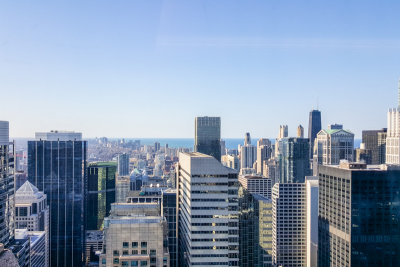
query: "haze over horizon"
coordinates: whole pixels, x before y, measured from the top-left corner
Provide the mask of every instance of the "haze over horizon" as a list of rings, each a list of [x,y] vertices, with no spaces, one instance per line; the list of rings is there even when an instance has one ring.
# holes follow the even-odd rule
[[[10,121],[10,137],[33,137],[35,132],[64,129],[82,132],[85,137],[121,137],[138,136],[160,138],[194,138],[194,117],[199,116],[220,116],[222,121],[221,135],[225,138],[240,138],[248,131],[252,136],[276,138],[281,124],[289,125],[289,136],[295,136],[297,125],[302,124],[307,134],[309,111],[318,106],[322,113],[322,128],[332,123],[341,123],[360,139],[362,130],[386,128],[386,114],[389,108],[397,106],[397,89],[400,70],[399,2],[351,1],[319,2],[276,2],[254,1],[251,6],[244,1],[148,1],[126,2],[86,1],[50,2],[11,1],[0,3],[0,94],[8,101],[3,101],[4,111],[0,119]]]

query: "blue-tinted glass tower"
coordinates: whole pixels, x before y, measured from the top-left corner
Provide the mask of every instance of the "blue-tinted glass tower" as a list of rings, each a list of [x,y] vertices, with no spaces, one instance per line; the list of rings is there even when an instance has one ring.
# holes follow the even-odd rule
[[[221,161],[221,147],[220,143],[221,137],[221,121],[220,117],[210,117],[204,116],[206,117],[195,117],[195,138],[194,151],[209,155],[214,157],[219,161]]]
[[[84,254],[85,208],[85,197],[87,193],[87,176],[86,172],[87,142],[81,140],[81,133],[65,132],[59,132],[56,131],[47,133],[36,133],[36,141],[28,141],[28,180],[47,195],[47,202],[49,206],[50,219],[49,230],[50,241],[49,245],[50,255],[50,266],[82,266]]]

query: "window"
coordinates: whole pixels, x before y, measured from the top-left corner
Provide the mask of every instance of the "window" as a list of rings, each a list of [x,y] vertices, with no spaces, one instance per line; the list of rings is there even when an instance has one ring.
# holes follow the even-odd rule
[[[129,255],[129,254],[128,250],[124,250],[123,253],[123,255]]]
[[[143,248],[147,248],[147,242],[141,242],[141,247]]]
[[[156,250],[150,250],[150,255],[152,256],[156,255]]]
[[[28,212],[27,207],[20,207],[19,215],[22,216],[27,216],[28,214],[27,215]]]
[[[121,267],[122,266],[128,267],[129,265],[128,261],[122,261],[121,263]]]
[[[141,254],[147,254],[147,250],[141,250]]]
[[[137,248],[138,246],[138,242],[132,242],[132,248]]]
[[[131,261],[131,266],[138,266],[138,261]]]
[[[118,250],[114,250],[113,253],[114,256],[119,256],[119,251]]]
[[[106,259],[104,257],[102,260],[102,264],[106,264]]]
[[[114,258],[113,261],[113,263],[119,264],[119,258]]]
[[[138,250],[132,250],[132,254],[135,255],[139,254],[138,253]]]
[[[129,242],[123,242],[123,248],[128,248],[129,246]]]
[[[140,266],[148,266],[147,261],[140,261]]]

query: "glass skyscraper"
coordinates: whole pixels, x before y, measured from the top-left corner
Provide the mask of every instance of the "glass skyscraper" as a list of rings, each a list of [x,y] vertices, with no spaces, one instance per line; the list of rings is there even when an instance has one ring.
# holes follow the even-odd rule
[[[221,161],[221,147],[220,143],[221,135],[221,121],[220,117],[209,117],[195,117],[195,138],[194,151],[209,155],[215,157],[219,161]]]
[[[399,211],[400,203],[400,166],[381,166],[377,167],[372,165],[367,167],[364,163],[343,163],[338,166],[319,166],[319,212],[318,227],[319,231],[318,260],[318,265],[322,267],[329,266],[400,266],[400,215]]]
[[[82,140],[81,133],[52,131],[47,133],[36,133],[36,141],[28,141],[28,180],[47,195],[47,200],[50,210],[50,266],[82,266],[84,253],[85,211],[85,196],[87,193],[87,175],[86,170],[87,146],[87,142]]]
[[[316,137],[318,133],[322,128],[321,121],[321,112],[318,110],[312,110],[309,115],[309,127],[308,131],[309,147],[309,158],[312,159],[313,157],[314,142]]]
[[[86,230],[100,230],[102,226],[104,218],[110,215],[111,203],[114,203],[116,198],[115,193],[116,178],[117,166],[117,162],[97,162],[89,164],[88,171],[88,183],[87,206],[86,226]]]

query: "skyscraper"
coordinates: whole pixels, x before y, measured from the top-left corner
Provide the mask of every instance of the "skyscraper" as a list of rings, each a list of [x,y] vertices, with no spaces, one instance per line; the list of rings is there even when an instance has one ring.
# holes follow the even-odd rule
[[[278,137],[279,139],[283,138],[288,137],[288,125],[280,125],[280,128]]]
[[[308,155],[309,143],[307,138],[284,138],[279,140],[278,160],[279,164],[280,172],[279,183],[303,183],[306,175],[307,176],[311,174],[309,160]]]
[[[400,266],[400,229],[399,225],[400,215],[396,207],[400,207],[400,170],[398,166],[392,166],[372,167],[365,164],[343,162],[338,166],[319,166],[319,226],[318,266]]]
[[[244,146],[240,146],[240,165],[241,169],[249,168],[253,168],[253,164],[256,162],[257,156],[257,147],[251,144],[251,142],[250,133],[246,133],[244,142]]]
[[[206,154],[214,157],[219,161],[221,161],[221,147],[220,143],[221,137],[221,121],[220,117],[209,117],[195,117],[195,138],[194,151]]]
[[[302,125],[299,125],[297,129],[297,137],[300,138],[304,138],[304,127],[303,129]]]
[[[15,152],[14,144],[9,142],[9,121],[0,121],[0,190],[0,243],[2,243],[7,247],[14,238],[14,159],[13,159]]]
[[[178,239],[179,245],[179,266],[183,267],[194,266],[207,266],[211,265],[220,266],[238,266],[238,183],[236,171],[226,167],[212,157],[207,155],[194,152],[196,153],[179,153],[179,164],[177,168],[178,186],[177,190],[179,227]]]
[[[348,130],[344,130],[342,125],[334,124],[336,125],[329,125],[327,129],[322,130],[318,133],[315,141],[314,162],[314,166],[319,165],[335,165],[339,164],[340,160],[345,159],[343,160],[353,161],[354,147],[354,134]],[[317,174],[317,167],[313,167],[314,176]]]
[[[400,80],[399,82],[399,86],[398,90],[399,98],[398,108],[389,109],[387,117],[387,124],[388,128],[387,128],[386,151],[386,164],[393,164],[400,165]]]
[[[117,157],[118,171],[118,175],[122,176],[129,175],[130,171],[129,166],[129,155],[125,153],[121,154],[120,153]]]
[[[87,191],[87,171],[86,167],[87,149],[87,142],[82,140],[82,134],[73,132],[63,132],[54,131],[45,133],[36,133],[36,141],[28,141],[28,180],[47,195],[47,203],[50,209],[50,266],[81,266],[84,258],[85,206],[85,198]]]
[[[270,140],[265,138],[262,138],[257,141],[257,174],[263,175],[264,162],[271,158],[272,154],[272,145]]]
[[[384,128],[380,130],[366,130],[362,131],[362,142],[365,146],[365,149],[371,151],[371,162],[370,164],[376,165],[385,163],[385,158],[386,157],[382,156],[383,153],[386,149],[386,138],[387,130],[388,129]]]
[[[309,156],[310,159],[313,159],[313,152],[315,139],[317,136],[318,132],[322,129],[321,118],[321,112],[318,110],[312,110],[309,115],[309,119],[308,138],[310,143]]]
[[[111,208],[111,203],[114,203],[116,199],[116,194],[115,190],[116,180],[117,164],[114,162],[97,162],[89,164],[88,171],[88,183],[87,206],[86,226],[86,230],[100,230],[102,226],[104,218],[108,216]]]
[[[269,199],[271,199],[271,196],[272,182],[270,178],[268,178],[260,176],[244,175],[240,175],[239,177],[239,181],[242,187],[252,194],[257,194]]]
[[[273,228],[272,245],[273,249],[272,256],[274,266],[283,266],[287,267],[306,266],[307,259],[306,258],[307,252],[306,239],[307,241],[306,216],[306,188],[305,183],[278,183],[273,186],[272,193]]]
[[[177,233],[178,229],[176,197],[177,193],[176,189],[168,189],[162,191],[162,199],[161,206],[162,204],[161,212],[161,216],[165,218],[167,222],[168,228],[168,245],[170,257],[170,267],[177,267],[178,265],[177,258],[178,260],[178,235]]]

